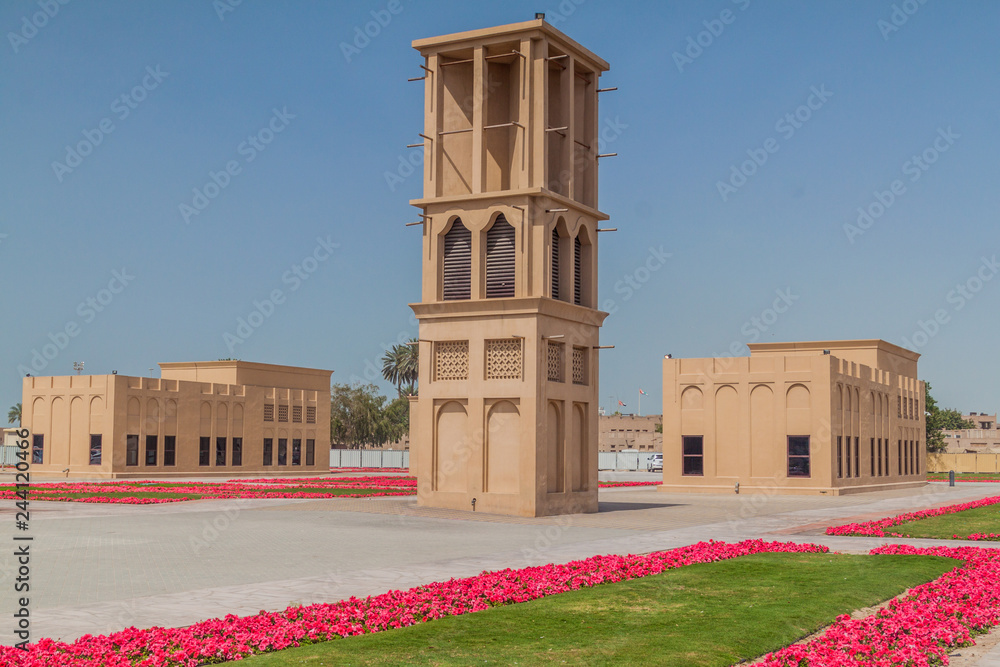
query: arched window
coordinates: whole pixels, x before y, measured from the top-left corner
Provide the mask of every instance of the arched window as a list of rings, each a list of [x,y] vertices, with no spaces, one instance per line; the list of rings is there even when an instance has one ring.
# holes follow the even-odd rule
[[[582,268],[581,264],[582,252],[582,245],[579,235],[574,240],[574,304],[582,305]]]
[[[501,213],[487,233],[486,244],[486,298],[515,297],[515,229],[506,220]]]
[[[471,231],[464,226],[460,219],[456,219],[444,239],[443,276],[443,300],[459,300],[471,298]]]
[[[554,227],[552,231],[551,240],[551,298],[558,299],[560,291],[559,274],[559,254],[560,236],[558,230]]]

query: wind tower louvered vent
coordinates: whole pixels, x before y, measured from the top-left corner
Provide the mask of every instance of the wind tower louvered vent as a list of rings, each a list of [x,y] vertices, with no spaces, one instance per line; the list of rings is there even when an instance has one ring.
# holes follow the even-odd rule
[[[459,300],[471,298],[471,231],[464,226],[460,220],[456,220],[444,238],[443,287],[443,300]]]
[[[486,298],[515,297],[515,230],[501,214],[487,233],[486,246]]]
[[[579,237],[574,238],[574,303],[578,305],[582,305],[582,284],[581,255],[582,245]]]

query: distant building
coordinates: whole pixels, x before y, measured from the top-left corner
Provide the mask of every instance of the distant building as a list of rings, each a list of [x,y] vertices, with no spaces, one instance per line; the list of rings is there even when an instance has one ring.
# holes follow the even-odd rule
[[[740,492],[826,494],[835,495],[925,485],[924,383],[917,379],[918,354],[881,340],[751,344],[749,358],[664,359],[664,483],[660,490],[716,492]]]
[[[963,419],[969,420],[976,424],[976,428],[970,429],[948,430],[943,431],[947,453],[1000,453],[1000,431],[997,427],[997,421],[996,414],[991,415],[973,412],[968,414],[962,415]]]
[[[30,429],[32,472],[61,473],[69,477],[133,478],[151,476],[230,475],[263,472],[316,472],[329,470],[330,428],[330,371],[238,361],[160,363],[161,378],[103,375],[28,377],[23,379],[23,424]]]
[[[599,417],[599,450],[605,452],[613,452],[627,450],[637,450],[641,452],[662,452],[663,437],[662,430],[657,428],[662,425],[662,415],[639,416],[627,414],[625,415],[608,415]]]

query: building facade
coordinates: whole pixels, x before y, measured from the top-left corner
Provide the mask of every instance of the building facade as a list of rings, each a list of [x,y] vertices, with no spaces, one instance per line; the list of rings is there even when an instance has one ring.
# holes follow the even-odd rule
[[[663,452],[662,415],[653,415],[641,416],[626,414],[624,415],[602,415],[599,419],[599,450],[603,452],[615,452],[627,450],[634,450],[642,453]]]
[[[422,210],[422,302],[410,305],[419,321],[419,395],[411,404],[411,471],[418,477],[418,504],[526,516],[597,511],[597,402],[599,328],[607,314],[597,310],[597,223],[608,218],[597,209],[598,81],[607,63],[539,18],[527,22],[415,41],[413,45],[424,59],[424,197],[410,203]]]
[[[917,375],[918,354],[880,340],[750,344],[750,357],[694,359],[664,359],[664,481],[661,491],[794,493],[835,495],[925,485],[924,387]]]
[[[196,475],[216,476],[252,473],[311,473],[328,471],[330,442],[330,371],[238,361],[160,363],[161,378],[103,375],[24,377],[22,423],[31,431],[32,472],[59,474],[66,477],[109,478]]]
[[[947,453],[1000,453],[1000,431],[997,427],[996,414],[991,415],[974,412],[962,415],[963,419],[971,421],[975,424],[975,428],[967,429],[946,430],[942,431]]]

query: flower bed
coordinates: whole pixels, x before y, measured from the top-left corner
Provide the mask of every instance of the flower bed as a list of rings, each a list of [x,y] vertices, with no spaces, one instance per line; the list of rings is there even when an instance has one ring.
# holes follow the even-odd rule
[[[885,532],[887,528],[909,522],[936,516],[958,513],[966,510],[993,505],[1000,503],[1000,496],[996,496],[949,506],[906,513],[900,515],[859,523],[853,523],[826,528],[826,535],[843,535],[889,537],[910,537],[909,535],[892,532]],[[983,536],[977,537],[970,536],[963,539],[997,539],[996,535]],[[960,539],[956,534],[955,538]]]
[[[652,486],[658,486],[663,483],[659,481],[603,481],[599,483],[599,488],[635,487]]]
[[[818,639],[788,647],[765,657],[758,667],[843,667],[948,664],[948,651],[974,643],[972,637],[1000,624],[1000,551],[974,547],[950,547],[918,548],[900,545],[887,545],[872,550],[871,554],[904,554],[941,556],[964,560],[965,564],[928,583],[913,588],[906,595],[892,600],[875,614],[858,620],[842,614]]]
[[[352,498],[359,497],[412,495],[416,489],[416,480],[411,478],[383,476],[364,477],[233,480],[222,482],[186,482],[173,484],[146,480],[87,482],[61,482],[34,485],[29,492],[31,500],[40,501],[44,500],[94,503],[147,504],[185,501],[193,499],[268,498]],[[0,491],[0,499],[14,499],[16,493],[12,487]],[[151,497],[145,494],[179,494],[186,497],[169,498]],[[68,494],[94,494],[84,498],[72,497]],[[111,493],[135,495],[122,497],[107,495]]]
[[[292,607],[280,612],[261,612],[255,616],[212,619],[183,628],[128,629],[105,636],[87,635],[69,644],[45,638],[24,650],[0,646],[0,664],[21,666],[126,667],[192,666],[223,662],[270,651],[342,637],[365,634],[532,600],[585,587],[643,577],[691,564],[713,562],[761,552],[824,553],[827,547],[755,540],[732,544],[711,541],[647,555],[597,556],[564,564],[486,572],[474,577],[451,580],[360,599],[354,598],[334,603]]]

